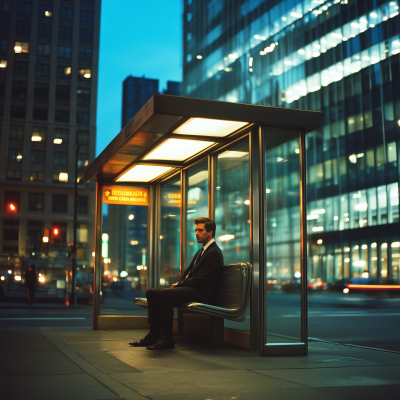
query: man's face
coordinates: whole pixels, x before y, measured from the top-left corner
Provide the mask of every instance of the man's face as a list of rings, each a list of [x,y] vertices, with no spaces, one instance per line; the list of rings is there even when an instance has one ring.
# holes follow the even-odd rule
[[[195,231],[197,242],[197,243],[201,243],[204,244],[211,240],[212,238],[212,231],[208,232],[206,231],[204,223],[200,223],[195,225]]]

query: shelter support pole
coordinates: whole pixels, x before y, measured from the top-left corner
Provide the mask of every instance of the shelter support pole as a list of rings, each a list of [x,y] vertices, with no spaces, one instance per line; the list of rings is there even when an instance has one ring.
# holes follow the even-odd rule
[[[263,141],[262,128],[258,127],[251,131],[249,135],[250,171],[250,197],[251,201],[250,212],[250,258],[252,266],[252,285],[250,301],[250,345],[251,351],[259,351],[261,356],[264,345],[265,308],[264,265],[264,201],[262,192],[264,171],[263,164],[263,155],[262,151],[263,147]]]
[[[95,213],[96,211],[95,220],[95,246],[94,253],[95,251],[94,262],[94,270],[93,293],[93,312],[92,329],[97,331],[98,327],[98,317],[100,314],[100,304],[101,298],[100,296],[102,280],[102,259],[101,255],[102,239],[102,184],[97,181],[96,184],[96,202]]]
[[[305,133],[303,129],[300,134],[300,169],[301,173],[300,178],[300,208],[301,224],[300,228],[301,252],[301,340],[305,345],[305,355],[308,355],[308,325],[307,318],[308,320],[307,299],[307,226],[306,193],[306,156]]]

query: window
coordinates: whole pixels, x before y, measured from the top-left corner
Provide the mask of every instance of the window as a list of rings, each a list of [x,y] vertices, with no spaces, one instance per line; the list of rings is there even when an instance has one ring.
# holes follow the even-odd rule
[[[14,52],[17,54],[24,53],[29,53],[29,42],[25,42],[17,41],[16,40],[14,48]]]
[[[57,68],[57,78],[64,79],[70,79],[71,73],[71,67],[64,66],[58,65]]]
[[[90,89],[84,88],[78,88],[77,93],[77,104],[80,105],[85,106],[89,106],[90,104]]]
[[[73,28],[69,27],[60,26],[59,29],[59,39],[63,39],[70,40],[72,39],[72,29]]]
[[[64,122],[68,123],[69,121],[69,111],[67,110],[55,110],[55,121],[58,122]]]
[[[10,125],[10,134],[9,136],[10,140],[17,141],[22,141],[24,136],[24,126],[18,125]]]
[[[68,164],[68,153],[66,152],[54,152],[53,161],[53,165],[58,166],[67,166]]]
[[[29,193],[29,201],[28,205],[29,211],[43,211],[44,209],[44,194],[42,193]]]
[[[3,219],[3,238],[4,238],[2,250],[3,253],[7,253],[12,252],[18,254],[19,226],[19,221],[14,219]]]
[[[92,23],[93,23],[93,11],[83,10],[81,10],[81,22]]]
[[[41,5],[43,4],[39,5],[39,16],[41,17],[45,17],[49,18],[52,17],[52,6],[50,5]]]
[[[0,22],[0,32],[5,33],[7,34],[9,30],[9,22],[10,21],[6,20],[1,19]]]
[[[46,102],[48,101],[49,91],[49,85],[46,83],[40,83],[36,82],[34,88],[34,97],[35,101],[42,102]]]
[[[49,56],[50,54],[51,48],[50,44],[38,44],[37,47],[37,55],[44,56]]]
[[[72,20],[73,18],[73,10],[74,9],[70,8],[61,7],[60,10],[60,20]]]
[[[77,242],[80,243],[87,243],[88,239],[88,225],[86,224],[79,223],[77,229]]]
[[[78,79],[83,81],[91,78],[91,69],[79,69],[78,74]]]
[[[5,191],[4,194],[4,210],[8,212],[7,208],[10,203],[12,203],[16,205],[18,212],[20,209],[20,192],[13,192]]]
[[[30,181],[35,182],[43,182],[44,180],[44,171],[31,171],[30,174]]]
[[[77,200],[77,213],[83,214],[87,214],[88,212],[88,196],[78,196]]]
[[[13,81],[12,86],[12,99],[15,100],[22,101],[26,100],[27,88],[27,82],[25,81]]]
[[[14,63],[14,74],[27,75],[28,73],[28,62],[15,60]]]
[[[5,80],[3,79],[1,80],[0,81],[0,95],[3,96],[4,96],[5,92]]]
[[[31,164],[35,164],[44,165],[46,160],[46,152],[43,150],[31,150]]]
[[[38,30],[37,35],[40,37],[51,37],[51,25],[49,24],[40,24],[39,22],[38,26]]]
[[[76,139],[77,137],[77,144],[86,146],[89,145],[89,131],[83,130],[79,130],[78,129]]]
[[[88,48],[79,48],[79,60],[82,61],[86,61],[91,62],[92,60],[92,49]]]
[[[26,114],[26,109],[25,107],[11,106],[10,111],[10,116],[11,118],[15,118],[24,119]]]
[[[45,127],[34,126],[32,130],[32,134],[31,139],[32,142],[42,142],[42,143],[46,140],[47,132],[47,128]]]
[[[24,21],[17,21],[16,24],[16,32],[17,34],[28,35],[30,34],[30,22]]]
[[[61,85],[57,85],[56,88],[56,103],[59,104],[68,104],[70,100],[70,86]]]
[[[23,157],[22,149],[20,148],[16,148],[10,147],[8,153],[8,162],[21,162]]]
[[[77,114],[77,124],[89,124],[89,113],[79,112]]]
[[[20,1],[18,4],[17,13],[21,15],[31,15],[31,12],[32,6],[30,2],[25,2]]]
[[[81,0],[81,3],[84,4],[89,4],[93,5],[94,4],[94,0]]]
[[[58,57],[64,59],[71,59],[71,47],[65,46],[58,46]]]
[[[22,172],[20,169],[8,168],[7,171],[7,180],[20,181],[22,177]]]
[[[6,39],[1,39],[0,42],[0,51],[3,52],[7,52],[8,50],[8,40]],[[0,32],[1,30],[1,23],[0,25]]]
[[[66,172],[54,172],[53,175],[53,182],[58,183],[68,183],[68,173]]]
[[[93,30],[89,29],[80,29],[80,41],[92,42],[93,40]]]
[[[78,168],[82,168],[88,166],[89,163],[88,158],[88,154],[86,153],[79,153],[78,156],[77,164]]]
[[[36,76],[40,76],[47,77],[50,75],[50,64],[36,63],[36,68],[35,72]]]
[[[62,144],[68,144],[69,140],[69,132],[67,129],[63,129],[57,128],[55,130],[53,143],[57,145]]]
[[[48,117],[48,110],[44,108],[35,108],[37,107],[33,108],[33,120],[45,121]]]
[[[10,12],[10,1],[8,0],[1,0],[0,3],[0,12]]]
[[[27,228],[26,247],[27,251],[31,252],[42,251],[42,247],[43,243],[42,241],[44,230],[44,221],[31,221],[27,220]]]
[[[52,203],[52,211],[55,212],[59,212],[66,213],[68,208],[67,205],[68,199],[68,195],[57,195],[53,194]]]

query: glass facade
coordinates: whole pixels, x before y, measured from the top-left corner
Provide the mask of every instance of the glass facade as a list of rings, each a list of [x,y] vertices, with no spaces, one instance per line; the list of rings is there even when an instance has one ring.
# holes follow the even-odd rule
[[[184,0],[184,76],[181,95],[216,100],[322,111],[324,115],[321,128],[306,136],[307,182],[308,257],[309,288],[323,288],[340,281],[360,277],[375,278],[379,283],[400,282],[399,261],[399,185],[400,63],[399,1],[371,0],[335,0],[329,1],[297,0],[277,1],[251,0],[232,3],[225,0],[208,1],[206,8],[202,1]],[[282,271],[272,278],[281,288],[286,281],[296,279],[294,269],[287,273]],[[287,226],[288,215],[277,213],[276,228]],[[299,178],[288,170],[279,179],[289,184]],[[275,249],[283,258],[292,238],[288,238],[286,244]]]

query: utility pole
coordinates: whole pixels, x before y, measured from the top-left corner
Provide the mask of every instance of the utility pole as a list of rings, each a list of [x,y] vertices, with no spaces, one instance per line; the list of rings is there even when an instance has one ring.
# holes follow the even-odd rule
[[[77,261],[76,257],[77,227],[77,219],[78,187],[78,156],[80,145],[76,145],[75,169],[74,192],[74,209],[73,232],[73,241],[71,250],[72,272],[72,287],[69,302],[70,305],[76,305],[75,290],[76,265]]]

